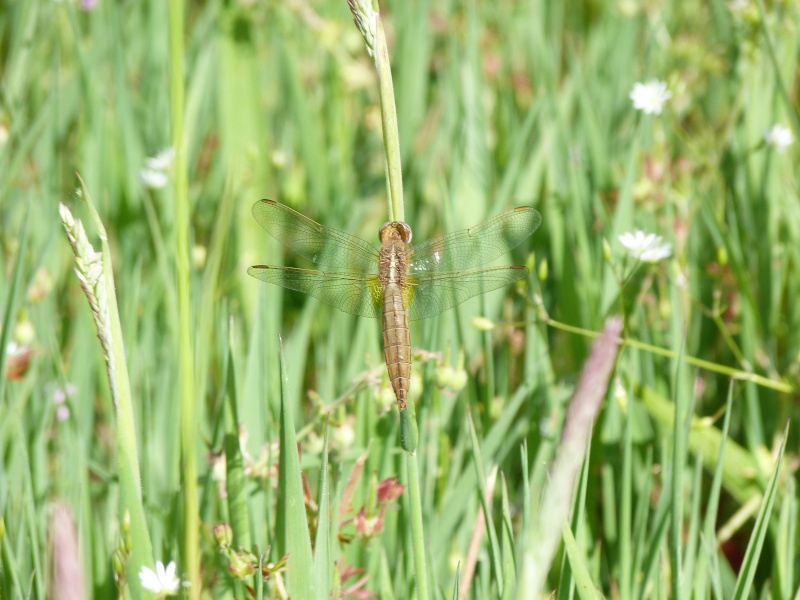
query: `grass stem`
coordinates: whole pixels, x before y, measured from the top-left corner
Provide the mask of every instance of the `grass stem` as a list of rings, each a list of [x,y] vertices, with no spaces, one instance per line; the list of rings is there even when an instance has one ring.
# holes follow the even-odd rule
[[[425,545],[419,479],[419,473],[416,452],[410,452],[406,454],[408,475],[409,502],[411,515],[412,540],[416,579],[417,600],[429,600],[425,550]]]
[[[681,358],[677,352],[633,339],[623,337],[620,341],[621,345],[646,351],[657,355],[676,360],[680,358],[688,364],[707,370],[725,375],[737,380],[751,382],[762,387],[789,394],[795,392],[795,388],[789,383],[772,379],[750,372],[730,367],[684,354]],[[555,329],[592,338],[597,337],[601,333],[595,331],[569,325],[555,320],[545,316],[542,322]]]
[[[183,31],[184,24],[183,1],[173,0],[169,4],[169,50],[172,132],[172,141],[175,152],[174,179],[175,203],[175,248],[179,322],[178,327],[180,354],[181,442],[181,466],[184,506],[183,568],[187,574],[190,583],[189,594],[192,599],[199,599],[201,590],[200,570],[199,533],[200,529],[199,516],[195,435],[198,429],[198,409],[195,396],[194,345],[192,338],[191,276],[189,252],[190,236],[187,160],[184,133],[184,54]]]

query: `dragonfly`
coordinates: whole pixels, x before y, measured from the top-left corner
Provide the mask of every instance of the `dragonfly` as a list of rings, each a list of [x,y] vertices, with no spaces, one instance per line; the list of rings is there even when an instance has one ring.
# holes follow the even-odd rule
[[[411,348],[408,322],[435,316],[477,295],[509,285],[527,278],[528,270],[525,266],[514,265],[475,269],[494,260],[524,242],[539,226],[542,220],[538,211],[527,206],[513,208],[470,228],[438,236],[416,245],[411,245],[412,231],[407,223],[396,221],[386,223],[378,230],[379,248],[358,237],[320,224],[289,207],[265,198],[255,203],[251,211],[256,220],[270,235],[299,256],[334,270],[321,270],[263,265],[250,266],[248,273],[257,279],[309,295],[346,313],[383,320],[384,353],[390,381],[400,410],[406,409],[411,375]]]

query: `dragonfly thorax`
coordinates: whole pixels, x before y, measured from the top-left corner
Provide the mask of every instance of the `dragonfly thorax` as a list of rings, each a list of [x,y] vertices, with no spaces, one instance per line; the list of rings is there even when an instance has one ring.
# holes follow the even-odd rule
[[[396,222],[388,222],[383,225],[379,231],[379,239],[382,244],[390,240],[400,240],[404,243],[409,243],[412,238],[412,232],[410,226],[404,222]]]

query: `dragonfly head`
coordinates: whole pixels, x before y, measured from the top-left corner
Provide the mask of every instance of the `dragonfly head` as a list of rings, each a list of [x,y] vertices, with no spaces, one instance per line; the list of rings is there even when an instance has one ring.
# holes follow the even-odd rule
[[[383,243],[392,239],[398,239],[405,243],[410,243],[412,236],[412,232],[410,226],[404,222],[395,222],[384,223],[379,232],[379,239],[381,243]]]

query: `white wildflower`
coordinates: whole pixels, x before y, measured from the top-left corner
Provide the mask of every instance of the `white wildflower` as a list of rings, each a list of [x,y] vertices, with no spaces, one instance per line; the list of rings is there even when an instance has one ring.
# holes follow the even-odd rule
[[[175,153],[174,148],[170,147],[160,152],[154,157],[149,157],[145,159],[145,166],[149,169],[157,171],[166,171],[170,169],[174,160]]]
[[[27,348],[13,340],[10,340],[6,347],[6,356],[10,359],[15,358],[23,354],[27,351]]]
[[[166,173],[148,168],[143,168],[140,172],[140,179],[145,186],[152,189],[160,189],[165,187],[168,182],[168,177]]]
[[[146,187],[153,189],[160,189],[165,187],[169,181],[168,174],[174,160],[175,153],[174,148],[170,148],[160,151],[155,157],[149,157],[145,159],[145,167],[140,170],[140,179]]]
[[[640,230],[637,230],[633,233],[625,233],[619,236],[619,241],[628,251],[633,258],[646,262],[656,262],[670,256],[672,252],[670,243],[663,242],[662,237],[652,233],[648,234]]]
[[[665,82],[657,80],[652,80],[646,83],[635,83],[629,95],[635,109],[643,111],[646,114],[661,114],[664,105],[672,96],[672,92],[669,91]]]
[[[156,562],[156,570],[154,571],[148,567],[143,566],[139,574],[140,581],[144,589],[160,596],[168,596],[177,594],[181,584],[180,578],[176,577],[176,565],[173,560],[165,567],[161,561]]]
[[[776,124],[764,133],[764,139],[767,144],[774,147],[778,153],[783,153],[790,145],[794,143],[794,137],[792,132],[789,128]]]

